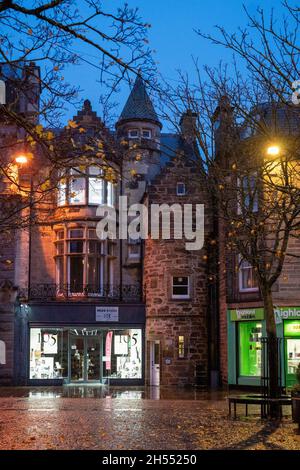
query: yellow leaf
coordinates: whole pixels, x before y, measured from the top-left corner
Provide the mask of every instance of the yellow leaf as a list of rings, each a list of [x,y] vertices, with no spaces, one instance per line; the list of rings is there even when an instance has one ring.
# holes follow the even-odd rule
[[[43,126],[41,125],[37,125],[35,128],[36,133],[39,135],[41,135],[43,131]]]
[[[78,124],[74,121],[72,120],[68,120],[68,127],[71,128],[77,128],[78,126]]]
[[[86,131],[87,130],[82,127],[80,127],[79,130],[80,133],[85,133]]]

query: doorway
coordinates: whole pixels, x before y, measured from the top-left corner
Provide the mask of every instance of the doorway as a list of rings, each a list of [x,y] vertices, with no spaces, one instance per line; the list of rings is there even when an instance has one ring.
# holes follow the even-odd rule
[[[160,384],[160,342],[158,341],[154,341],[150,342],[150,385],[153,386],[159,386]]]
[[[70,331],[70,382],[84,382],[95,381],[100,382],[102,378],[101,363],[101,351],[102,337],[98,335],[88,335],[90,334],[80,335],[76,334],[77,330]],[[93,333],[92,331],[87,333]]]

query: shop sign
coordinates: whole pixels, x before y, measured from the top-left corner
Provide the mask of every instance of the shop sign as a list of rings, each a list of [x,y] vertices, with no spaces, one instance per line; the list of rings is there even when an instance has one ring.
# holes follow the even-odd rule
[[[295,319],[299,319],[300,321],[300,307],[278,307],[274,308],[275,320],[277,324],[282,323],[282,320]]]
[[[300,335],[300,321],[286,321],[288,322],[284,322],[284,335],[287,336],[293,337],[295,336],[299,337]]]
[[[264,318],[264,313],[263,308],[249,308],[247,309],[238,309],[230,310],[230,320],[233,321],[240,321],[259,320],[263,320]]]
[[[96,321],[101,322],[118,322],[119,320],[119,307],[105,306],[96,306]]]

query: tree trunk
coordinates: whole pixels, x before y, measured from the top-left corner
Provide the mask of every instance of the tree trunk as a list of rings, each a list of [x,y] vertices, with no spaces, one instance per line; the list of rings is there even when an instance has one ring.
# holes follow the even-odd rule
[[[280,396],[279,371],[279,353],[278,348],[276,326],[275,319],[273,302],[271,290],[268,286],[262,290],[262,296],[263,296],[266,325],[267,336],[268,340],[267,355],[269,381],[268,394],[270,398],[276,398]],[[279,418],[279,405],[270,405],[270,417],[275,418]]]

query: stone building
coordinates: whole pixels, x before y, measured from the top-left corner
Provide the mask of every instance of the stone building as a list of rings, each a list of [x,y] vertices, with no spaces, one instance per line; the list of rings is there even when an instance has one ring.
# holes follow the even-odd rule
[[[133,239],[100,240],[96,230],[100,218],[97,214],[98,205],[114,208],[120,216],[119,196],[126,196],[128,205],[143,203],[149,208],[154,204],[204,204],[206,213],[210,212],[208,200],[192,162],[196,155],[187,132],[190,114],[183,116],[181,135],[165,133],[146,90],[142,79],[138,76],[114,130],[107,129],[93,110],[90,100],[85,100],[83,107],[73,118],[74,126],[56,131],[57,138],[70,139],[84,151],[75,153],[67,150],[62,152],[56,187],[42,203],[37,204],[32,208],[31,217],[35,222],[16,232],[6,254],[2,251],[1,255],[10,261],[1,272],[2,280],[11,280],[10,289],[19,288],[19,299],[14,308],[14,322],[7,322],[10,338],[4,332],[4,315],[0,321],[0,340],[13,344],[14,359],[10,360],[10,373],[4,372],[6,366],[0,363],[0,379],[2,383],[37,384],[53,384],[94,382],[115,384],[190,385],[196,384],[206,387],[209,383],[209,318],[208,291],[206,279],[206,249],[195,251],[185,250],[185,239],[154,240],[150,238],[144,242]],[[205,233],[211,232],[210,218],[206,217]],[[13,302],[6,302],[2,313],[7,316],[7,304],[12,308]],[[21,178],[27,170],[23,168],[18,170]],[[110,178],[111,168],[118,178]],[[96,141],[99,151],[93,150]],[[2,292],[8,287],[3,283]]]
[[[226,238],[229,230],[225,220],[217,215],[217,223],[219,258],[219,281],[218,290],[220,369],[222,383],[232,386],[262,386],[261,376],[266,368],[266,361],[264,357],[262,338],[266,337],[266,323],[262,296],[257,283],[254,269],[248,261],[242,259],[240,253],[226,250]],[[298,256],[300,245],[298,236],[292,236],[289,241],[287,251],[293,257],[286,257],[281,274],[272,289],[280,360],[280,380],[283,387],[291,386],[296,381],[295,372],[300,363],[300,299],[299,295],[300,279],[299,274],[300,262]],[[216,156],[227,169],[234,162],[241,166],[241,161],[234,154],[234,147],[238,148],[235,143],[248,148],[257,136],[247,125],[235,126],[233,118],[233,111],[227,99],[223,97],[215,113],[215,124]],[[256,109],[256,116],[262,128],[270,131],[273,142],[288,146],[288,142],[295,142],[299,133],[300,116],[298,108],[263,104]],[[262,152],[266,152],[267,144],[262,148],[256,143],[255,152],[262,158],[267,158]],[[257,205],[253,207],[253,211],[259,213],[259,199]],[[235,208],[238,212],[238,201]]]

